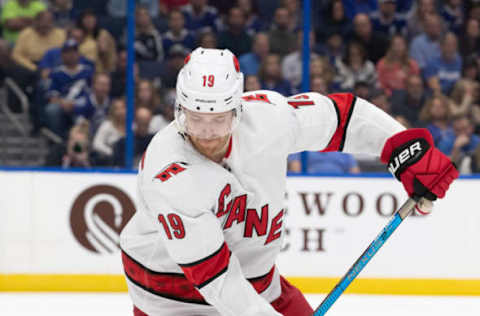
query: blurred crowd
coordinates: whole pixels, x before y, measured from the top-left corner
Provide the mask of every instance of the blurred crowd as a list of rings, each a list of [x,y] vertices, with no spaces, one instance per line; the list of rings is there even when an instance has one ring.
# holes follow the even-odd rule
[[[439,149],[451,157],[463,173],[480,172],[480,83],[480,0],[318,0],[312,2],[310,44],[310,90],[324,94],[339,92],[351,92],[370,101],[408,127],[425,127],[430,130]],[[44,165],[68,167],[124,167],[126,102],[127,36],[126,21],[127,5],[125,0],[0,0],[1,7],[0,74],[1,85],[7,77],[16,82],[28,99],[33,136],[45,128],[60,140],[52,143]],[[153,136],[173,119],[176,76],[189,52],[199,46],[207,48],[229,48],[239,59],[241,70],[245,75],[245,91],[261,89],[273,90],[287,96],[301,92],[302,74],[303,11],[301,0],[136,0],[135,65],[134,152],[137,161]],[[369,169],[352,156],[341,153],[309,153],[306,159],[299,154],[289,156],[289,171],[296,172],[302,170],[302,162],[308,172],[357,173]],[[19,101],[12,97],[7,103],[13,112],[23,111]]]

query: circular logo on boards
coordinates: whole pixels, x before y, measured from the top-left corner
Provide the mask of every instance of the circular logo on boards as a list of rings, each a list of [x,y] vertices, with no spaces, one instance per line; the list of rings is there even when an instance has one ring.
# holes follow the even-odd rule
[[[120,233],[135,212],[135,208],[134,204],[128,195],[118,188],[108,185],[97,185],[84,190],[75,200],[71,209],[70,220],[70,224],[73,234],[79,243],[85,248],[93,252],[100,254],[107,254],[116,252],[120,249],[119,240]]]

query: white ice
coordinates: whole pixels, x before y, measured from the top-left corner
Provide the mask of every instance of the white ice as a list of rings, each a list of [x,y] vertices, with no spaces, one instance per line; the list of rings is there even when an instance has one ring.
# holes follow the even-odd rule
[[[84,293],[0,293],[0,315],[13,316],[113,316],[132,316],[132,307],[128,294]],[[396,296],[348,295],[343,294],[325,316],[404,316],[423,316],[427,315],[444,316],[456,315],[461,316],[480,316],[480,297],[455,297],[437,296],[433,297],[423,296]],[[314,308],[320,303],[325,295],[307,295],[308,300]]]

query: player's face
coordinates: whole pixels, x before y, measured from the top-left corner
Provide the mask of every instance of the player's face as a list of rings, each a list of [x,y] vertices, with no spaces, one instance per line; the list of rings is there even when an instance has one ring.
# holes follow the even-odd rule
[[[187,133],[195,148],[203,154],[214,161],[221,160],[227,148],[228,141],[232,131],[233,113],[232,111],[221,113],[199,113],[190,111],[185,109],[186,120],[185,122]]]
[[[231,111],[220,113],[198,113],[185,109],[186,121],[185,120],[187,134],[198,139],[209,141],[221,138],[231,134],[233,117],[233,112]]]

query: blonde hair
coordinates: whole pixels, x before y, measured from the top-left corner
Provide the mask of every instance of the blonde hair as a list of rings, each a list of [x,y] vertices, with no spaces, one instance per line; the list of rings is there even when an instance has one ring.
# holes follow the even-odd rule
[[[429,99],[428,99],[424,106],[422,108],[419,115],[419,119],[424,122],[429,122],[432,120],[431,111],[433,104],[435,100],[440,100],[444,106],[446,110],[446,119],[449,120],[451,119],[452,115],[450,107],[450,102],[449,98],[442,94],[436,94]]]
[[[326,57],[317,56],[312,58],[310,66],[312,68],[316,64],[320,65],[322,69],[322,73],[320,74],[311,74],[311,77],[320,76],[324,79],[328,87],[328,85],[330,85],[333,80],[335,75],[335,71],[331,65],[328,61]]]
[[[459,79],[455,84],[450,95],[451,100],[457,104],[457,105],[461,104],[465,93],[466,87],[468,84],[472,85],[474,90],[480,88],[480,84],[476,81],[473,81],[469,79]]]
[[[69,135],[71,135],[75,133],[84,134],[89,140],[90,132],[90,124],[88,120],[84,119],[82,119],[75,125],[70,129]]]

